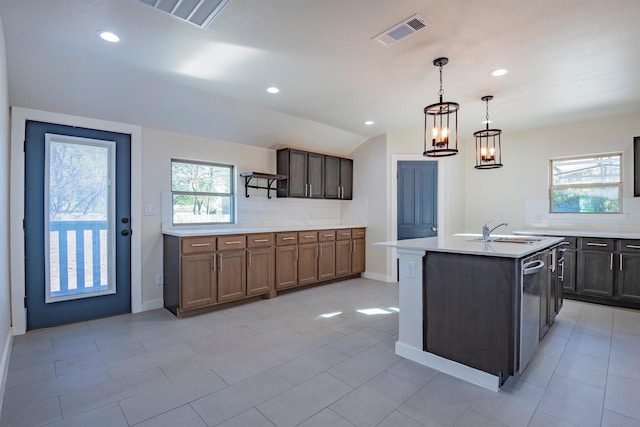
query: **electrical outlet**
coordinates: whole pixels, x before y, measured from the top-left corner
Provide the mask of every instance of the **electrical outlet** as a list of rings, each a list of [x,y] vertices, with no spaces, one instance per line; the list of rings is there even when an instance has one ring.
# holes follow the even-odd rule
[[[406,277],[410,278],[414,278],[416,277],[416,273],[415,268],[416,267],[414,262],[406,262],[405,267],[406,265]]]
[[[164,284],[164,278],[163,274],[157,274],[155,278],[156,285],[160,286]]]
[[[157,215],[157,208],[155,205],[151,204],[145,204],[144,211],[145,216],[153,216]]]

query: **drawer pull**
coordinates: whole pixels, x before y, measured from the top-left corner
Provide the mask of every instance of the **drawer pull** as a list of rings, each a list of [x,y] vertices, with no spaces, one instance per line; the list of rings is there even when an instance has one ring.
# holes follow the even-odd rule
[[[605,243],[597,243],[587,242],[586,245],[589,246],[605,247],[609,246]]]
[[[195,243],[191,244],[191,247],[201,247],[210,246],[210,243]]]
[[[324,235],[322,236],[324,237],[333,237],[333,234],[326,234]]]
[[[359,235],[363,235],[366,233],[362,232],[358,232],[355,234]]]
[[[626,245],[627,248],[636,249],[640,249],[640,245]]]
[[[563,246],[570,245],[571,245],[571,243],[566,241],[564,241],[559,244]]]
[[[350,236],[350,233],[342,233],[339,235],[344,236]]]
[[[303,237],[306,239],[309,239],[316,238],[316,236],[312,235],[308,235]]]
[[[224,243],[227,245],[236,244],[240,244],[243,242],[239,241],[228,241]]]
[[[282,240],[288,240],[286,241],[290,240],[294,240],[296,238],[294,237],[283,237]]]
[[[267,242],[270,240],[268,239],[254,239],[254,243],[258,243]]]

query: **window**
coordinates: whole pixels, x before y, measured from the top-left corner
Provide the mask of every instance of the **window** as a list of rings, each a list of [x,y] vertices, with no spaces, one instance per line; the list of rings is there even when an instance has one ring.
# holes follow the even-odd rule
[[[234,199],[235,195],[234,182],[234,167],[229,165],[172,159],[172,208],[173,224],[213,224],[233,223],[235,219]]]
[[[550,207],[551,213],[622,213],[622,153],[607,154],[558,159],[551,159],[550,164],[550,196],[551,202]]]

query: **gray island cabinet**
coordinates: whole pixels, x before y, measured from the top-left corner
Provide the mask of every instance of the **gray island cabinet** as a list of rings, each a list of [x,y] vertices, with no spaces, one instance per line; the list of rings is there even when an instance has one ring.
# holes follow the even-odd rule
[[[509,377],[523,371],[561,306],[561,301],[556,300],[558,285],[558,245],[563,239],[554,237],[520,238],[513,236],[492,236],[492,241],[481,241],[477,235],[454,235],[378,243],[374,244],[395,248],[399,262],[399,338],[396,344],[396,354],[489,389],[497,391]]]

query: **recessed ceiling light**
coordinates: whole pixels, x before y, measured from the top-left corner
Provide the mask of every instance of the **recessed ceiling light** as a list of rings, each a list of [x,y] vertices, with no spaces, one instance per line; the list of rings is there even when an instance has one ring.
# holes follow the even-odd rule
[[[508,70],[503,68],[498,68],[500,69],[496,69],[490,74],[495,77],[503,76],[508,73]]]
[[[280,92],[280,89],[274,86],[267,88],[267,92],[272,94],[276,94]]]
[[[114,33],[109,31],[98,31],[98,35],[104,40],[108,42],[115,43],[119,42],[121,38]]]
[[[368,126],[375,124],[373,123],[376,123],[372,120],[368,120],[363,123]]]

